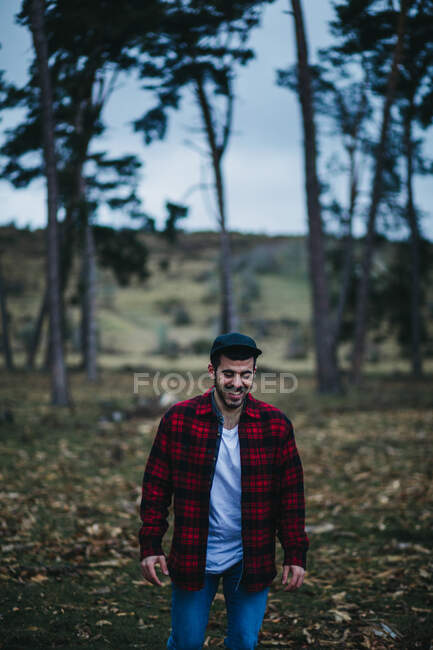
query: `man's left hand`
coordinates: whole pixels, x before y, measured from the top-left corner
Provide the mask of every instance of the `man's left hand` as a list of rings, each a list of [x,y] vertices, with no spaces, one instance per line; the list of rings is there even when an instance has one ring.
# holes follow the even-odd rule
[[[299,588],[303,583],[304,579],[305,571],[302,567],[295,565],[283,565],[282,584],[285,585],[284,590],[287,591],[293,591]],[[291,573],[290,580],[289,579],[289,573]]]

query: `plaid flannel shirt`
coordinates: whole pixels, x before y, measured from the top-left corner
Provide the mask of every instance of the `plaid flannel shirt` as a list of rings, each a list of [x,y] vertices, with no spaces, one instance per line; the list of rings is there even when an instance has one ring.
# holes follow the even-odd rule
[[[174,530],[168,565],[171,578],[177,586],[187,590],[200,590],[204,583],[209,516],[210,491],[219,447],[220,431],[218,424],[218,414],[213,406],[212,390],[171,407],[161,420],[144,473],[141,506],[142,525],[139,534],[141,558],[151,555],[162,555],[162,539],[168,527],[167,518],[173,494]],[[308,539],[304,529],[304,499],[302,466],[296,447],[292,425],[281,410],[247,395],[238,428],[241,458],[243,569],[242,583],[248,591],[258,591],[268,586],[276,575],[275,560],[275,537],[277,533],[284,551],[284,564],[305,567]]]

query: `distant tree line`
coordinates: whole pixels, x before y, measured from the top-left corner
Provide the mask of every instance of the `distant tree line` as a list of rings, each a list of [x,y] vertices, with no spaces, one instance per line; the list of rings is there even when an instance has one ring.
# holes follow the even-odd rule
[[[142,211],[137,189],[141,161],[131,154],[115,160],[97,148],[98,139],[107,127],[103,112],[123,73],[137,71],[143,90],[156,100],[153,107],[134,121],[134,128],[149,144],[165,135],[171,111],[179,109],[186,89],[192,89],[202,121],[202,132],[210,165],[220,239],[220,331],[234,330],[237,323],[232,277],[232,259],[223,160],[232,134],[236,74],[255,55],[247,43],[252,30],[258,26],[267,1],[149,0],[106,0],[92,4],[84,0],[23,0],[17,20],[31,31],[34,53],[26,85],[19,88],[0,77],[0,109],[24,109],[25,117],[16,127],[8,131],[0,151],[3,176],[19,189],[44,175],[47,185],[47,261],[46,284],[28,353],[28,366],[33,366],[44,320],[49,319],[49,343],[47,361],[51,371],[53,404],[68,404],[69,394],[63,351],[65,311],[64,299],[74,259],[80,259],[81,339],[83,362],[89,380],[97,380],[97,348],[95,318],[97,262],[110,265],[122,283],[135,273],[143,279],[146,275],[147,248],[133,234],[120,231],[114,236],[94,226],[101,205],[135,218],[143,231],[155,229],[155,221]],[[352,340],[352,381],[360,381],[372,304],[372,269],[379,234],[405,223],[409,239],[398,269],[406,268],[405,283],[387,288],[387,299],[375,298],[392,312],[404,294],[407,306],[399,336],[410,341],[413,374],[422,375],[424,269],[429,265],[414,188],[414,175],[432,173],[432,164],[422,151],[424,132],[432,123],[433,23],[433,0],[362,0],[334,1],[334,18],[330,26],[335,43],[320,54],[319,64],[311,65],[301,0],[289,0],[298,60],[293,69],[278,71],[278,83],[297,93],[301,108],[304,139],[305,187],[308,221],[308,245],[318,389],[326,393],[342,390],[337,348],[344,339]],[[348,197],[346,204],[336,197],[331,177],[324,175],[319,145],[323,128],[332,128],[344,160],[337,169],[347,177]],[[14,367],[9,338],[6,299],[0,267],[0,302],[6,366]],[[186,216],[187,207],[168,201],[165,233],[173,240],[177,221]],[[363,252],[356,255],[354,222],[364,222]],[[338,292],[332,286],[331,269],[339,277]],[[327,232],[334,234],[332,251]]]

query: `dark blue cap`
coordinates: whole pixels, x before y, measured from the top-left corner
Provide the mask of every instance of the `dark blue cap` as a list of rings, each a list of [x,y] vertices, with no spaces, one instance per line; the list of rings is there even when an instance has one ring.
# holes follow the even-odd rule
[[[241,347],[250,350],[253,357],[257,358],[262,352],[257,346],[253,338],[250,337],[237,332],[231,332],[231,333],[220,335],[214,340],[210,354],[211,358],[216,352],[223,352],[230,348]]]

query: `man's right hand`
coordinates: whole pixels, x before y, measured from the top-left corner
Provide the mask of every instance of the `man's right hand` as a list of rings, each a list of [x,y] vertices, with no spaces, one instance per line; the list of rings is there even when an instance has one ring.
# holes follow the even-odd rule
[[[148,556],[144,558],[141,562],[142,573],[144,578],[151,583],[159,586],[163,586],[156,573],[155,566],[159,564],[164,575],[169,575],[165,555],[160,555],[158,556]]]

